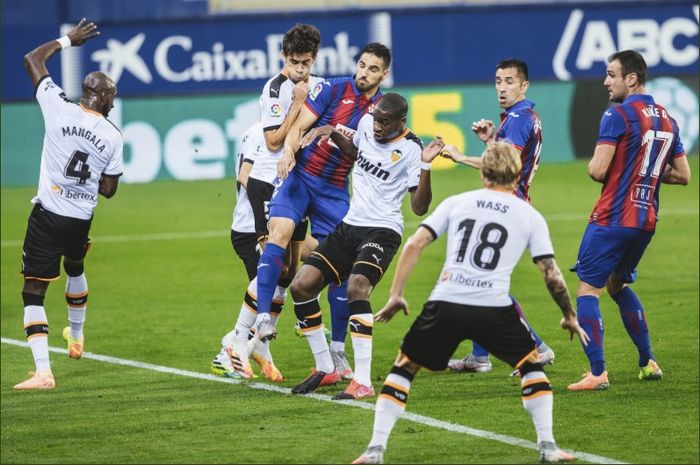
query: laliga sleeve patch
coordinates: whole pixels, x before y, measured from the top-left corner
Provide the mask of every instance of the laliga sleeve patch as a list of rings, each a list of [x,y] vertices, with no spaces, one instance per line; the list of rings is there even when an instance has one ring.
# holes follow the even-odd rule
[[[321,93],[323,87],[322,83],[318,83],[311,92],[309,96],[310,99],[315,101],[316,97]]]

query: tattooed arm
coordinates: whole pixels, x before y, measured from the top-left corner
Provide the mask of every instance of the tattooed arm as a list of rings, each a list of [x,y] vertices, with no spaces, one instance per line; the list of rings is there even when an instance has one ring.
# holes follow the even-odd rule
[[[560,325],[562,328],[568,330],[572,340],[574,335],[578,335],[584,345],[586,345],[589,339],[587,334],[579,325],[576,318],[576,314],[573,309],[567,285],[562,274],[553,257],[544,257],[540,258],[536,258],[535,262],[540,270],[550,294],[561,310],[563,315]]]

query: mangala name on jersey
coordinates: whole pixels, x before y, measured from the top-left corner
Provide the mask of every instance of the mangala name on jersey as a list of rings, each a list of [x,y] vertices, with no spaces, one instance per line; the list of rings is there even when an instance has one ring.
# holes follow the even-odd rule
[[[86,129],[82,127],[71,126],[62,127],[62,136],[76,136],[84,138],[89,141],[101,154],[107,146],[102,141],[97,135]]]

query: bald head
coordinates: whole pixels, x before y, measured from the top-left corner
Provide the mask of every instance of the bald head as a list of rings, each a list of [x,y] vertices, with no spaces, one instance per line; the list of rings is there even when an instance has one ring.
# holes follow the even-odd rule
[[[387,93],[382,96],[382,98],[375,109],[375,112],[379,111],[388,118],[393,119],[399,119],[407,115],[408,107],[406,100],[400,95],[395,93]]]
[[[85,106],[104,115],[106,117],[113,106],[113,102],[117,91],[116,86],[112,79],[108,77],[104,72],[96,71],[88,74],[84,79],[82,85],[83,94],[80,102]]]

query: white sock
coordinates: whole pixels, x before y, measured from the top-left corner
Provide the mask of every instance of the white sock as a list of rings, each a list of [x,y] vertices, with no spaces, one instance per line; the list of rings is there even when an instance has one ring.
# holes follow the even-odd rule
[[[315,360],[317,370],[327,373],[334,373],[335,367],[330,354],[328,344],[326,340],[323,326],[319,328],[311,330],[305,332],[304,335],[309,344]]]
[[[68,276],[66,281],[65,294],[68,307],[68,319],[70,323],[71,333],[72,338],[83,339],[83,329],[86,312],[86,306],[88,295],[88,287],[85,275],[83,272],[81,275],[74,277]]]
[[[45,326],[47,332],[35,333],[27,337],[28,343],[32,352],[35,364],[35,368],[37,372],[51,369],[50,364],[48,344],[48,324],[44,306],[29,305],[24,308],[24,326],[26,330],[29,326],[40,325]]]
[[[371,386],[372,339],[373,317],[372,313],[365,313],[352,315],[349,320],[349,324],[355,365],[354,374],[354,379],[361,384],[365,386]]]
[[[331,341],[330,350],[336,352],[345,352],[345,341]]]
[[[537,433],[537,443],[546,442],[554,442],[553,431],[553,421],[552,417],[553,407],[553,396],[550,384],[546,374],[542,371],[534,371],[524,375],[521,380],[521,387],[523,390],[522,402],[524,407],[531,417]]]
[[[402,376],[392,373],[387,376],[384,385],[376,403],[373,433],[368,447],[377,446],[381,446],[386,449],[389,436],[396,422],[401,416],[405,410],[409,391],[410,391],[411,381]]]

